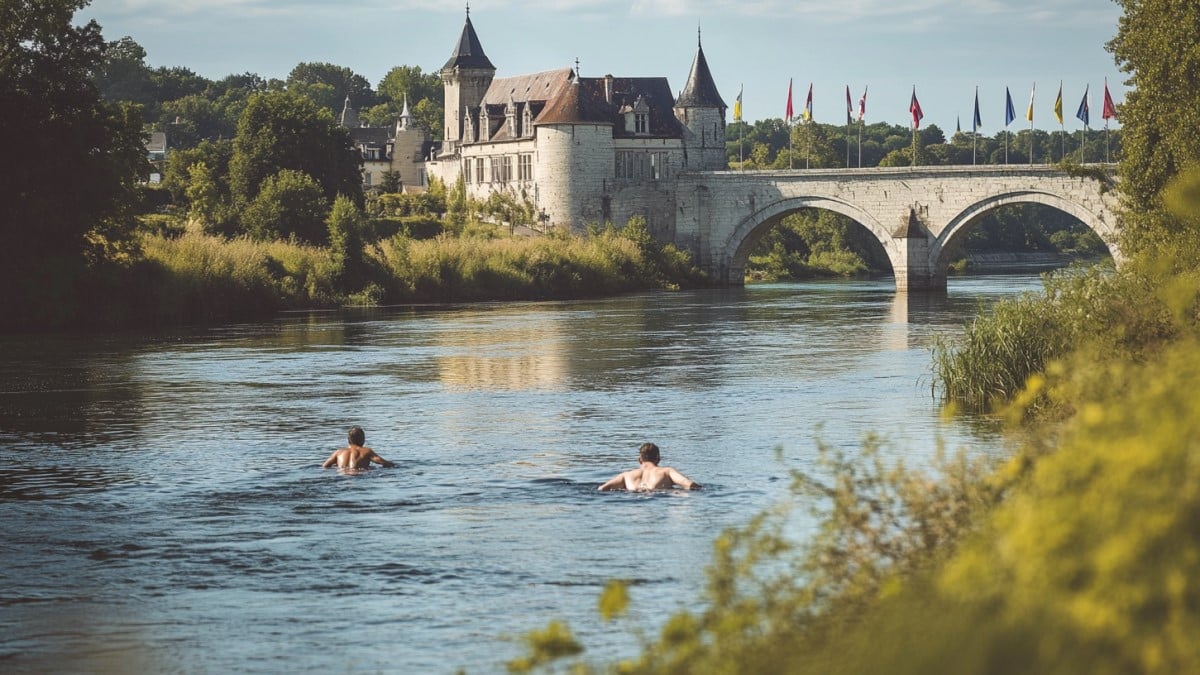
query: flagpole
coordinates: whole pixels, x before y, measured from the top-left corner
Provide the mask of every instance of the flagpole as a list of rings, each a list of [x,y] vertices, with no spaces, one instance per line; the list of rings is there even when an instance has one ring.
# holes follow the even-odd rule
[[[858,142],[857,146],[858,162],[858,168],[862,168],[862,154],[861,150],[862,144],[862,135],[863,121],[860,117],[858,124]]]

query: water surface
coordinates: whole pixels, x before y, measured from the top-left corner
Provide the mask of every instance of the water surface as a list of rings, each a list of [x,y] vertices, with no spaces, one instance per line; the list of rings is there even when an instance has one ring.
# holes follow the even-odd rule
[[[969,422],[941,423],[931,389],[929,346],[935,336],[953,334],[982,303],[1041,285],[1036,275],[952,279],[948,295],[896,295],[891,280],[758,285],[740,289],[648,294],[596,301],[481,305],[290,315],[266,322],[150,337],[0,337],[0,669],[10,672],[97,670],[160,672],[497,672],[522,649],[512,637],[555,618],[567,619],[598,661],[637,653],[629,632],[601,624],[594,609],[599,590],[611,578],[632,580],[632,624],[652,632],[675,610],[699,607],[713,537],[787,495],[789,469],[812,467],[816,439],[854,451],[868,432],[886,436],[888,454],[918,464],[931,458],[939,441],[985,453],[1003,452],[998,437]],[[639,443],[658,442],[666,462],[706,486],[704,491],[644,495],[594,492],[597,484],[634,464]],[[354,423],[366,428],[368,444],[399,467],[350,476],[318,468]]]

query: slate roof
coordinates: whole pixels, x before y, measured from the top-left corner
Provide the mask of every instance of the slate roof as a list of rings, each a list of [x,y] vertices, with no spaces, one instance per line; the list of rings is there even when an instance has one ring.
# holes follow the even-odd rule
[[[496,70],[484,52],[481,44],[468,15],[459,41],[452,55],[443,67],[443,70],[452,69],[456,67],[467,68],[476,68]]]
[[[676,106],[697,107],[715,107],[723,109],[727,108],[717,89],[702,49],[698,42],[697,51],[688,80],[675,103]]]

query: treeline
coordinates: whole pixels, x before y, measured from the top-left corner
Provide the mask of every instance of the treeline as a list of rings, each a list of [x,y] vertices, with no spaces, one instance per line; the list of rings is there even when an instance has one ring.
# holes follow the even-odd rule
[[[913,165],[914,136],[911,127],[882,123],[842,126],[817,123],[798,123],[788,126],[781,118],[770,118],[751,123],[734,122],[727,126],[726,143],[729,166],[734,169],[845,168]],[[1030,164],[1031,151],[1035,164],[1116,162],[1121,156],[1122,129],[1065,133],[1035,129],[1004,130],[990,136],[956,130],[949,138],[937,124],[918,129],[916,136],[917,166]]]
[[[1009,428],[1015,451],[1008,457],[941,454],[932,470],[890,464],[881,459],[881,439],[868,439],[859,451],[823,448],[818,465],[792,474],[797,507],[784,503],[717,537],[701,605],[680,611],[629,661],[607,665],[582,658],[572,672],[705,673],[949,673],[1172,674],[1200,672],[1200,583],[1195,572],[1200,555],[1200,391],[1195,384],[1200,375],[1200,138],[1193,130],[1200,99],[1200,59],[1182,57],[1200,51],[1200,5],[1196,4],[1118,0],[1125,11],[1109,48],[1133,85],[1121,110],[1125,140],[1119,170],[1121,268],[1066,272],[1052,278],[1043,291],[1000,303],[974,321],[962,336],[937,348],[934,376],[951,414],[965,409],[992,413]],[[527,671],[581,653],[584,647],[561,622],[527,635],[528,654],[508,664],[511,671]],[[615,622],[654,592],[617,581],[602,592],[598,609],[604,621]],[[811,533],[802,543],[788,536],[796,531]]]
[[[254,73],[231,74],[218,80],[207,79],[182,66],[149,68],[145,63],[146,51],[131,36],[107,43],[93,80],[106,101],[131,103],[140,106],[142,119],[148,131],[165,132],[170,148],[183,149],[195,147],[204,140],[233,139],[239,121],[251,98],[257,94],[286,91],[307,99],[336,118],[340,115],[348,97],[360,121],[376,126],[384,126],[396,122],[406,99],[417,125],[431,132],[441,129],[443,117],[442,83],[437,73],[424,73],[419,66],[402,65],[391,68],[374,88],[364,77],[345,67],[328,63],[304,62],[297,64],[285,79],[266,78]]]

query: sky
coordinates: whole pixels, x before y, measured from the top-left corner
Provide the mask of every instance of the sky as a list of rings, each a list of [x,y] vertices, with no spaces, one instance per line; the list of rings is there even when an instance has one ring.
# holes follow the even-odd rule
[[[472,0],[469,13],[485,51],[501,78],[579,64],[582,76],[665,76],[677,93],[683,87],[696,52],[698,30],[718,89],[731,110],[740,89],[746,121],[784,117],[789,81],[798,115],[812,84],[814,118],[821,123],[844,124],[847,85],[856,110],[865,86],[868,90],[865,121],[910,125],[910,102],[914,85],[924,116],[921,127],[936,124],[949,134],[959,121],[969,132],[977,86],[984,135],[993,135],[1004,129],[1005,87],[1010,89],[1017,117],[1008,130],[1029,128],[1024,116],[1035,84],[1034,127],[1059,130],[1052,108],[1061,82],[1066,130],[1075,132],[1084,126],[1075,116],[1086,87],[1090,87],[1091,128],[1102,128],[1101,107],[1105,77],[1115,102],[1124,100],[1124,77],[1103,45],[1114,35],[1121,8],[1105,0]],[[298,62],[326,62],[350,68],[376,85],[394,65],[420,66],[426,73],[441,69],[458,41],[466,13],[460,0],[95,0],[76,15],[76,22],[96,19],[108,41],[130,36],[146,49],[148,66],[182,66],[211,79],[247,72],[284,79]]]

